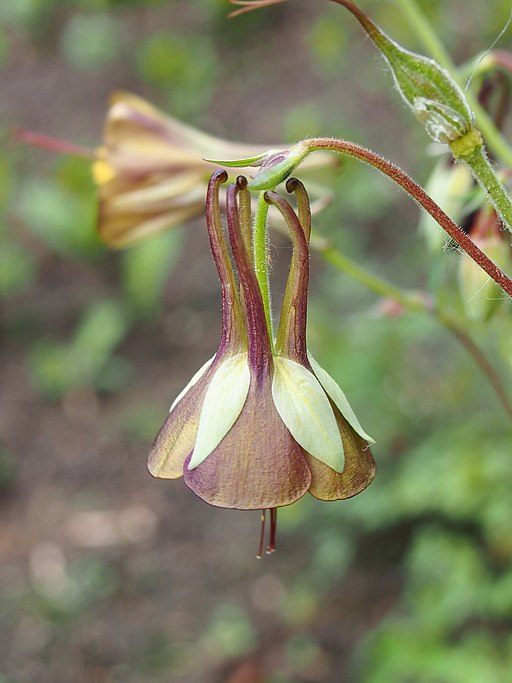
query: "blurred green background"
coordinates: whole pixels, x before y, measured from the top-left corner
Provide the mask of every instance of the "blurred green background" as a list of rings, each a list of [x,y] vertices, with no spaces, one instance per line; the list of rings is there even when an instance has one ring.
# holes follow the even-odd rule
[[[180,482],[153,481],[146,472],[146,452],[173,398],[217,346],[220,329],[218,285],[201,219],[124,252],[109,252],[95,236],[96,197],[87,162],[13,144],[13,128],[30,129],[92,147],[99,145],[109,92],[122,89],[140,94],[171,114],[218,136],[266,145],[314,134],[346,137],[375,149],[426,182],[436,162],[430,143],[399,102],[384,64],[348,13],[329,3],[292,2],[228,21],[226,0],[2,0],[0,6],[0,345],[0,590],[0,683],[335,683],[505,683],[512,672],[512,445],[510,419],[472,358],[434,318],[420,312],[391,315],[376,295],[314,257],[309,337],[310,349],[343,386],[366,429],[375,437],[378,477],[368,490],[351,501],[323,504],[309,497],[279,512],[278,552],[271,559],[255,560],[260,515],[208,508]],[[418,211],[409,200],[372,170],[345,161],[328,181],[336,198],[315,225],[349,256],[398,286],[429,291],[482,348],[510,393],[512,321],[509,302],[503,301],[490,321],[470,321],[456,283],[460,256],[454,248],[433,255],[417,230]],[[442,1],[425,0],[421,5],[458,64],[488,47],[507,21],[509,0]],[[373,18],[407,48],[422,49],[396,1],[360,0]],[[290,252],[282,237],[272,236],[275,282],[282,282]],[[499,45],[511,47],[510,29]]]

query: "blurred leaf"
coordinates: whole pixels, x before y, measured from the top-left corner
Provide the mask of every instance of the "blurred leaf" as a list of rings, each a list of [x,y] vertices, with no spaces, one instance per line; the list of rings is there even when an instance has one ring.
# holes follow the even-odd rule
[[[128,297],[129,303],[137,313],[145,315],[154,315],[161,303],[164,290],[168,277],[180,256],[182,244],[182,233],[178,228],[146,240],[140,244],[124,251],[122,264],[123,270],[123,285]]]
[[[318,74],[322,76],[333,75],[339,73],[341,61],[345,55],[347,45],[346,24],[341,19],[339,12],[335,12],[331,10],[320,15],[311,26],[309,34],[309,44],[312,55],[315,60]]]
[[[119,430],[146,446],[152,442],[162,423],[161,404],[150,405],[146,402],[131,407],[122,413],[118,421]]]
[[[7,491],[10,489],[16,480],[17,470],[16,465],[16,461],[12,453],[0,445],[0,492]]]
[[[18,210],[22,218],[33,233],[52,249],[63,255],[86,259],[95,258],[105,250],[95,232],[96,210],[96,202],[92,191],[90,194],[73,192],[53,180],[30,177],[20,183],[20,192],[18,202]]]
[[[74,371],[70,366],[66,347],[47,340],[43,340],[36,343],[29,356],[29,364],[31,371],[33,381],[41,392],[50,398],[58,398],[65,394],[74,383],[73,375]]]
[[[104,390],[115,389],[126,375],[128,367],[124,361],[114,358],[112,354],[127,332],[130,322],[120,303],[114,300],[106,300],[91,305],[79,323],[71,342],[67,345],[45,340],[40,341],[34,348],[30,356],[30,364],[36,383],[41,391],[53,399],[63,395],[70,389],[77,386],[88,385]]]
[[[251,651],[256,646],[256,636],[253,628],[246,613],[236,605],[224,604],[215,613],[206,632],[202,637],[200,645],[212,655],[216,657],[231,658],[243,656]]]
[[[305,138],[317,136],[322,134],[323,124],[323,117],[319,106],[313,102],[305,102],[301,104],[289,109],[284,118],[283,124],[284,138],[292,143]]]
[[[95,69],[113,60],[119,53],[121,48],[123,27],[118,17],[111,17],[105,14],[95,14],[85,15],[75,14],[70,17],[60,36],[60,48],[65,59],[78,69]]]
[[[4,296],[22,291],[28,287],[34,281],[36,273],[36,266],[32,255],[25,249],[19,245],[2,240],[0,240],[0,296]]]
[[[477,546],[469,539],[455,534],[447,533],[434,527],[429,527],[416,534],[408,559],[409,580],[406,600],[425,629],[433,629],[436,633],[460,626],[469,618],[488,618],[488,598],[492,581]]]
[[[9,47],[4,29],[0,23],[0,69],[4,66],[7,61],[9,52]]]
[[[124,337],[129,325],[129,321],[122,307],[118,301],[112,299],[92,304],[83,316],[75,333],[72,345],[77,355],[87,357],[93,371],[97,371],[102,364]]]
[[[15,2],[4,2],[0,3],[0,18],[7,23],[19,27],[27,26],[31,24],[42,11],[45,0],[18,0]]]
[[[12,171],[10,161],[6,155],[0,155],[0,211],[5,208],[14,184],[14,180]]]
[[[144,42],[136,53],[136,65],[142,77],[157,86],[168,89],[170,93],[170,108],[173,114],[179,117],[187,117],[195,114],[206,106],[211,96],[216,79],[217,59],[212,46],[206,37],[193,41],[180,36],[163,33],[153,35]]]
[[[311,638],[304,635],[294,635],[289,638],[286,644],[287,658],[294,669],[298,674],[307,668],[313,667],[321,654],[321,649],[318,643]]]

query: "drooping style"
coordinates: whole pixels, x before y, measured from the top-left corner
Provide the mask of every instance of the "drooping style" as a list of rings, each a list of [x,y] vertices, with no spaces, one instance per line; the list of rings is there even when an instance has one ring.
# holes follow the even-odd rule
[[[275,339],[267,321],[262,294],[255,271],[249,193],[243,176],[227,188],[226,205],[229,241],[238,276],[236,280],[221,223],[219,189],[228,176],[223,170],[212,174],[207,193],[206,216],[209,238],[222,289],[222,335],[217,353],[196,375],[175,401],[151,449],[148,465],[152,475],[161,478],[176,478],[183,475],[186,483],[196,494],[210,504],[228,508],[271,510],[271,535],[268,551],[275,548],[275,508],[293,503],[307,492],[322,500],[337,500],[351,497],[366,488],[374,477],[375,465],[368,445],[372,440],[363,430],[340,387],[308,354],[306,346],[307,295],[309,274],[309,252],[310,213],[307,195],[300,181],[290,179],[286,187],[297,195],[298,215],[284,198],[274,192],[267,192],[264,199],[280,211],[289,229],[293,250],[289,276]]]

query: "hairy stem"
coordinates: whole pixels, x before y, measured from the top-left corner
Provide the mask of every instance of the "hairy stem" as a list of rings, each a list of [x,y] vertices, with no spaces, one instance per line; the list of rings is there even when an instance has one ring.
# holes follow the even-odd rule
[[[512,201],[508,193],[497,176],[485,152],[483,146],[477,146],[470,155],[463,158],[462,161],[466,163],[477,181],[489,198],[501,219],[505,227],[512,233]]]
[[[406,191],[421,207],[425,209],[463,250],[512,298],[512,280],[491,260],[474,243],[408,174],[388,160],[376,153],[355,143],[334,138],[311,138],[306,141],[308,151],[327,150],[354,157],[372,166],[389,177]]]

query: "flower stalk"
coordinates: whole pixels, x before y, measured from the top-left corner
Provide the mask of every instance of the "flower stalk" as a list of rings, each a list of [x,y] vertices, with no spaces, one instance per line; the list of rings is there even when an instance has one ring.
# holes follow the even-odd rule
[[[508,153],[506,145],[490,118],[478,102],[468,91],[464,92],[460,86],[455,68],[440,45],[432,41],[426,23],[421,25],[423,40],[428,36],[430,46],[434,45],[435,51],[447,68],[429,58],[404,49],[383,32],[358,6],[353,0],[331,0],[345,8],[353,15],[373,41],[388,63],[400,96],[434,141],[448,144],[455,160],[466,164],[493,204],[507,229],[512,232],[512,200],[487,159],[482,136],[475,126],[474,110],[478,110],[480,122],[484,122],[484,136],[491,141],[491,149],[502,159],[505,150],[506,161],[512,166],[512,152]],[[258,0],[230,0],[234,4],[242,5],[244,11],[275,3]],[[421,23],[419,9],[408,9],[415,18],[415,25]]]
[[[298,144],[302,159],[312,152],[317,151],[329,151],[355,158],[375,168],[388,177],[405,190],[422,208],[426,210],[449,235],[508,295],[512,297],[512,280],[484,253],[476,245],[410,176],[400,168],[377,153],[355,143],[349,141],[333,138],[310,138]],[[273,168],[268,168],[259,173],[250,181],[249,188],[259,191],[268,188],[274,187],[276,178],[281,178],[292,172],[295,166],[286,159]],[[294,159],[298,156],[292,154],[288,159]],[[230,162],[235,166],[237,162]]]

